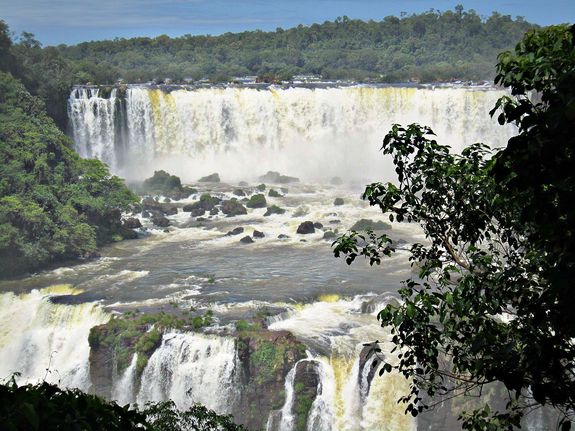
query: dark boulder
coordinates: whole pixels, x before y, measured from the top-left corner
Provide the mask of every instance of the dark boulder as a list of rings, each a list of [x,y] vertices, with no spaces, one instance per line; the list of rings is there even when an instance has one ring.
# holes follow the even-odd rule
[[[204,215],[206,211],[205,209],[200,207],[197,207],[192,209],[191,214],[192,217],[199,217]]]
[[[264,184],[260,184],[255,188],[259,191],[264,191],[266,189],[266,185]]]
[[[123,227],[130,229],[135,229],[143,227],[139,219],[134,217],[130,217],[130,218],[125,219],[123,223]]]
[[[240,239],[240,243],[247,244],[252,243],[255,241],[249,236],[245,236]]]
[[[284,234],[279,234],[277,238],[280,239],[286,239],[291,238],[288,235]]]
[[[170,225],[170,220],[163,216],[155,216],[153,217],[152,218],[152,222],[155,226],[162,227],[166,227]]]
[[[315,229],[323,229],[323,224],[319,222],[314,222],[313,225]]]
[[[266,235],[262,232],[257,230],[254,230],[253,233],[253,237],[256,238],[264,238],[265,236]]]
[[[310,221],[305,221],[301,223],[297,229],[297,233],[300,234],[310,234],[315,233],[315,230],[314,223]]]
[[[344,201],[343,198],[339,198],[339,197],[335,199],[333,205],[335,206],[339,206],[344,205]]]
[[[213,215],[217,215],[219,213],[219,209],[216,207],[212,208],[209,212],[209,214],[213,216]]]
[[[391,225],[380,220],[379,221],[375,221],[367,219],[361,219],[355,223],[351,228],[351,230],[359,231],[362,230],[367,230],[378,231],[387,230],[391,229]]]
[[[220,207],[222,212],[228,217],[230,217],[247,214],[247,209],[236,199],[232,199],[223,202]]]
[[[231,231],[227,232],[226,236],[231,236],[238,235],[244,232],[244,228],[242,227],[236,227]]]
[[[178,212],[178,208],[176,207],[169,207],[165,209],[164,213],[168,216],[172,215],[176,215]]]
[[[271,205],[273,206],[268,207],[264,215],[265,216],[269,216],[273,214],[283,214],[287,211],[286,210],[282,208],[275,205]]]
[[[242,196],[240,197],[246,196],[245,192],[241,189],[237,189],[232,192],[232,193],[237,196]]]
[[[246,205],[249,208],[265,208],[267,204],[265,197],[263,194],[257,194],[252,196],[251,196],[249,200]]]
[[[268,197],[279,198],[284,196],[278,192],[274,189],[270,189],[268,193]]]
[[[218,183],[220,182],[220,178],[218,173],[214,173],[207,176],[203,177],[198,180],[198,182],[211,182]]]

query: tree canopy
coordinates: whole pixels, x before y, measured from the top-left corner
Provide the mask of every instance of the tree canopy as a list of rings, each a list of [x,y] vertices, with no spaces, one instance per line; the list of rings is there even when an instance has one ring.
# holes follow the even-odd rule
[[[375,342],[372,352],[382,361],[381,373],[397,371],[412,381],[411,392],[400,400],[406,404],[406,411],[416,416],[438,399],[479,393],[489,385],[498,383],[505,388],[499,393],[507,398],[507,403],[498,407],[488,402],[461,414],[462,426],[469,430],[510,430],[518,426],[526,413],[546,405],[554,407],[560,414],[560,429],[569,430],[575,406],[575,324],[570,314],[574,305],[572,288],[575,262],[573,237],[575,194],[575,164],[573,127],[575,116],[575,28],[564,25],[529,32],[513,51],[500,54],[496,82],[511,88],[511,95],[501,98],[491,114],[499,113],[499,123],[516,123],[518,131],[505,148],[494,150],[483,144],[470,145],[460,154],[453,154],[448,147],[437,142],[431,129],[415,124],[404,127],[396,124],[383,140],[383,153],[393,158],[398,183],[376,183],[368,185],[362,197],[378,207],[393,221],[418,223],[427,237],[425,242],[410,245],[410,260],[418,275],[405,281],[399,290],[401,305],[389,305],[377,315],[383,326],[389,327],[399,358],[399,363],[387,363]],[[335,256],[345,255],[349,264],[361,255],[369,258],[371,264],[379,264],[395,252],[395,243],[386,235],[350,232],[334,243]]]
[[[0,275],[7,276],[34,269],[55,261],[93,254],[99,245],[122,238],[129,233],[121,226],[120,211],[126,209],[137,199],[125,186],[123,180],[110,174],[106,166],[99,161],[80,158],[72,149],[72,143],[55,125],[45,113],[42,101],[28,93],[22,84],[7,73],[0,72]]]

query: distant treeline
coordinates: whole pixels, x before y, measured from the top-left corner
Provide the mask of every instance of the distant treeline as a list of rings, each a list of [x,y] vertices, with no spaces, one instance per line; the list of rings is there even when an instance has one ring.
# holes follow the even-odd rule
[[[206,78],[213,82],[229,81],[234,76],[255,75],[266,80],[289,80],[297,74],[314,74],[329,79],[384,82],[472,80],[492,80],[497,53],[512,48],[533,25],[519,17],[515,19],[495,12],[485,19],[472,10],[466,11],[458,5],[453,11],[440,12],[436,10],[400,17],[389,16],[380,21],[364,21],[342,17],[333,21],[271,32],[254,31],[216,36],[146,37],[82,43],[72,46],[42,47],[33,34],[25,32],[12,43],[9,54],[18,75],[32,93],[41,96],[47,104],[49,112],[61,127],[65,122],[65,103],[71,84],[111,84],[120,79],[131,83],[170,79],[176,82]],[[4,35],[9,34],[6,24],[0,20],[0,29]]]

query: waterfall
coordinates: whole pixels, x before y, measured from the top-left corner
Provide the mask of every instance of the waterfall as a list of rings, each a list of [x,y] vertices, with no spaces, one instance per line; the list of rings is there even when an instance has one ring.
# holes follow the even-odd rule
[[[181,333],[171,332],[163,335],[161,346],[152,354],[142,374],[140,388],[137,398],[138,404],[143,405],[147,402],[156,401],[173,400],[180,409],[187,409],[197,402],[220,413],[229,413],[238,397],[238,374],[236,370],[238,360],[235,345],[235,341],[231,338],[190,333]]]
[[[112,391],[112,399],[116,401],[121,406],[135,402],[134,397],[136,381],[136,375],[138,358],[138,354],[134,352],[130,365],[126,369],[119,380],[115,381]]]
[[[91,385],[89,374],[89,351],[88,335],[92,327],[107,322],[110,317],[95,303],[88,303],[69,305],[51,302],[53,298],[64,295],[78,294],[78,290],[73,289],[66,285],[61,285],[34,291],[24,294],[4,293],[0,295],[0,373],[0,379],[6,379],[16,372],[21,373],[21,378],[17,379],[20,383],[35,383],[45,380],[63,387],[89,390]]]
[[[225,173],[224,180],[239,179],[273,169],[301,177],[305,180],[320,180],[344,173],[347,178],[378,179],[391,167],[378,152],[383,137],[393,123],[407,124],[415,122],[433,127],[440,141],[460,150],[466,145],[480,141],[495,147],[504,145],[513,132],[512,126],[500,127],[487,114],[504,91],[467,88],[441,88],[357,87],[264,89],[228,88],[192,89],[177,87],[170,91],[152,87],[133,85],[121,91],[114,90],[106,99],[94,88],[76,87],[69,97],[69,116],[76,148],[82,156],[99,158],[111,166],[113,171],[129,178],[142,178],[159,168],[166,168],[189,182],[214,171]]]
[[[293,409],[294,399],[294,385],[295,375],[297,364],[288,372],[285,381],[286,400],[281,410],[281,419],[279,429],[279,431],[292,431],[294,423]]]

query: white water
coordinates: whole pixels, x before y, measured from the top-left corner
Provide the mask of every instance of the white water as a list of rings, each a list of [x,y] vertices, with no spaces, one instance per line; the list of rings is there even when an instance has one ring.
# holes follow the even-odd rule
[[[365,342],[377,339],[381,341],[380,346],[390,362],[395,359],[390,353],[392,346],[387,340],[388,336],[387,332],[381,328],[371,314],[360,314],[361,304],[370,297],[359,296],[349,300],[341,299],[334,295],[327,295],[325,300],[298,307],[282,319],[276,319],[269,327],[273,330],[288,330],[306,342],[326,349],[328,353],[317,357],[321,391],[312,406],[308,420],[308,431],[322,431],[327,429],[335,431],[411,431],[416,429],[417,423],[413,418],[404,414],[405,406],[397,404],[397,399],[408,392],[409,382],[398,374],[388,374],[374,379],[368,392],[367,381],[360,373],[359,354]]]
[[[76,305],[53,304],[48,297],[79,293],[68,286],[55,286],[50,288],[35,290],[28,294],[16,295],[12,293],[0,294],[0,379],[10,378],[13,373],[18,372],[23,376],[17,380],[21,383],[36,383],[44,380],[65,387],[89,390],[91,385],[89,374],[89,349],[88,336],[91,327],[108,322],[109,317],[96,303],[87,303]]]
[[[361,179],[380,179],[391,167],[378,152],[383,137],[393,123],[407,124],[415,122],[433,127],[440,142],[449,144],[458,150],[469,144],[481,141],[493,146],[504,146],[513,129],[499,126],[487,115],[503,91],[462,88],[446,88],[436,89],[353,87],[318,89],[299,88],[258,90],[244,88],[180,89],[169,92],[145,87],[129,86],[123,101],[115,90],[109,99],[100,98],[96,89],[74,88],[69,100],[69,116],[77,149],[84,157],[96,157],[110,165],[115,172],[129,178],[142,178],[163,167],[188,182],[215,171],[220,172],[223,181],[251,178],[272,169],[302,178],[307,181],[323,180],[335,175]]]
[[[187,409],[197,402],[220,413],[229,413],[237,398],[237,379],[236,366],[238,360],[234,340],[230,338],[189,333],[179,333],[171,332],[164,334],[161,345],[151,356],[141,378],[141,387],[137,397],[138,404],[143,405],[147,402],[156,401],[173,400],[180,409]]]
[[[134,403],[134,395],[136,383],[136,378],[138,355],[136,351],[133,356],[130,365],[124,371],[120,379],[114,382],[112,393],[112,399],[116,401],[120,405],[124,405]]]

